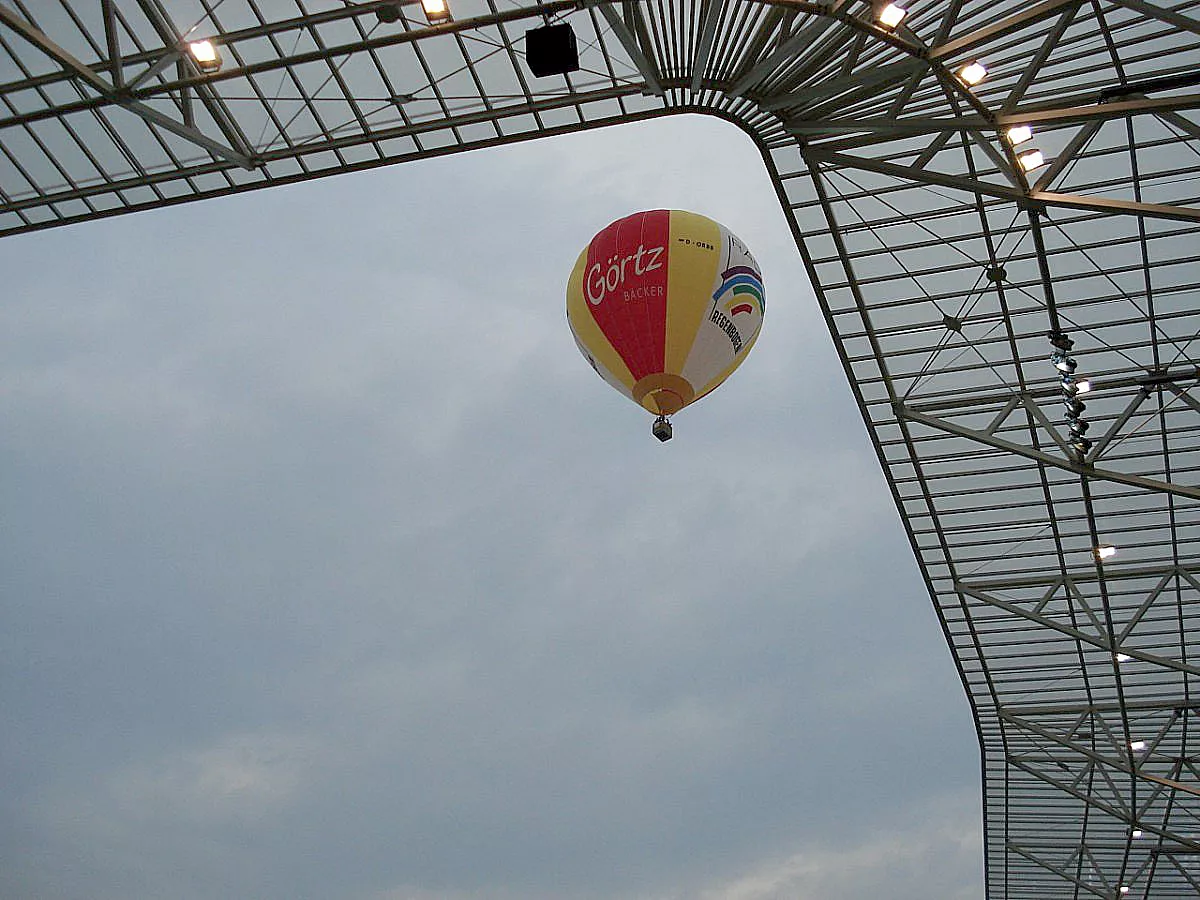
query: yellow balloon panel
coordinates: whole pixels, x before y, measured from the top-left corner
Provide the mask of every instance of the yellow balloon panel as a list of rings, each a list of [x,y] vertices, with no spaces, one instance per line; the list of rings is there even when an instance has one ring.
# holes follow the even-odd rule
[[[759,267],[745,245],[721,225],[699,214],[675,210],[653,210],[624,217],[601,231],[581,253],[570,278],[567,293],[568,320],[580,350],[606,382],[653,413],[671,415],[717,387],[747,355],[762,325],[765,299]]]

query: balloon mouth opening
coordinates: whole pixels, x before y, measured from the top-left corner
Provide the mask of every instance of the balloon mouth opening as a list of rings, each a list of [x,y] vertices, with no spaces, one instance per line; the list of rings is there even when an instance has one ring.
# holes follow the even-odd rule
[[[632,392],[634,400],[651,412],[660,415],[672,415],[690,403],[695,399],[695,391],[687,380],[680,376],[667,373],[656,373],[642,378],[635,384]]]

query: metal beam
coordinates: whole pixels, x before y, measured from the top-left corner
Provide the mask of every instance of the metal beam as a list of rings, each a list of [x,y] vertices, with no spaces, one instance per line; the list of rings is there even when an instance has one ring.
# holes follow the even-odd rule
[[[1119,712],[1123,710],[1136,712],[1151,711],[1168,711],[1177,712],[1183,710],[1200,712],[1200,700],[1179,696],[1168,698],[1158,698],[1151,700],[1128,700],[1123,703],[1117,702],[1108,702],[1032,704],[1003,704],[1000,708],[1001,713],[1025,717],[1038,716],[1086,715]]]
[[[733,83],[727,90],[730,95],[741,96],[751,87],[773,72],[786,62],[797,57],[803,49],[815,43],[832,27],[837,24],[830,19],[819,18],[800,29]]]
[[[126,91],[134,91],[174,63],[179,61],[184,57],[178,49],[167,49],[160,58],[130,81],[126,87]]]
[[[540,5],[506,9],[480,16],[458,19],[435,26],[382,34],[334,46],[291,54],[278,58],[267,58],[242,66],[224,66],[216,73],[194,75],[186,79],[146,87],[139,96],[171,92],[185,86],[196,86],[243,78],[252,75],[295,68],[305,63],[326,61],[336,57],[416,42],[436,35],[453,34],[563,13],[580,8],[580,0],[548,0]],[[222,46],[231,47],[242,41],[253,41],[287,32],[307,29],[311,24],[341,19],[371,11],[373,7],[356,6],[301,18],[225,33],[221,39]],[[61,77],[35,77],[13,84],[0,86],[0,94],[60,81]],[[123,61],[127,65],[139,63],[153,64],[160,58],[161,51],[132,54]],[[74,104],[62,104],[55,109],[73,111],[78,107]],[[606,0],[591,0],[591,5],[602,8]]]
[[[0,22],[11,28],[27,41],[60,64],[69,75],[82,81],[102,96],[111,96],[115,93],[112,85],[104,79],[94,70],[80,61],[34,26],[5,5],[0,4]]]
[[[1038,191],[1045,190],[1074,160],[1076,156],[1095,136],[1102,126],[1102,122],[1094,121],[1079,129],[1069,142],[1050,164],[1046,171],[1041,175],[1033,186],[1033,190]]]
[[[1050,872],[1073,884],[1078,888],[1096,896],[1113,900],[1114,894],[1111,890],[1104,890],[1088,883],[1063,869],[1053,864],[1041,859],[1031,852],[1010,841],[1005,847]]]
[[[966,176],[949,175],[932,170],[901,165],[871,158],[859,157],[828,151],[818,146],[811,145],[801,150],[807,160],[825,162],[841,167],[860,169],[890,176],[903,182],[933,185],[1008,200],[1018,204],[1024,203],[1027,198],[1023,193],[1009,186],[980,181]]]
[[[238,152],[249,158],[255,154],[249,139],[228,113],[224,103],[217,95],[215,89],[210,81],[203,79],[195,85],[196,94],[227,142]],[[138,0],[147,18],[158,33],[166,48],[181,49],[185,42],[184,37],[169,19],[158,0]],[[191,120],[191,111],[187,109],[187,103],[183,102],[184,111]],[[159,60],[155,66],[170,64],[164,60]],[[186,96],[186,89],[180,88],[181,97]],[[190,69],[191,58],[187,58]]]
[[[1124,409],[1113,421],[1106,432],[1095,443],[1090,452],[1090,458],[1094,460],[1100,457],[1130,419],[1150,395],[1153,389],[1147,385],[1141,385]]]
[[[1068,570],[1067,576],[1055,575],[1051,577],[1041,576],[997,578],[971,581],[970,585],[976,589],[988,591],[997,590],[1009,590],[1036,587],[1055,589],[1063,585],[1066,579],[1078,584],[1097,582],[1101,577],[1110,582],[1141,578],[1158,578],[1166,574],[1180,576],[1191,583],[1192,573],[1186,566],[1163,566],[1118,568],[1106,566],[1102,577],[1094,568]],[[1200,593],[1200,582],[1195,588]]]
[[[1193,847],[1200,848],[1200,843],[1180,832],[1156,824],[1151,820],[1128,814],[1127,812],[1106,802],[1098,797],[1042,771],[1023,759],[1009,757],[1005,763],[1054,788],[1074,797],[1089,806],[1101,811],[1131,828],[1136,828],[1177,843],[1188,852],[1194,852]],[[1154,853],[1154,847],[1149,852]],[[1088,766],[1094,765],[1089,761]]]
[[[33,45],[63,66],[65,70],[97,92],[108,103],[126,109],[148,122],[158,126],[210,152],[216,156],[248,170],[254,169],[256,164],[248,155],[211,138],[196,129],[177,121],[156,109],[119,91],[90,67],[81,62],[39,30],[4,5],[0,5],[0,21],[10,27]],[[10,123],[0,121],[0,127]]]
[[[1018,173],[1018,170],[1010,159],[989,140],[980,130],[970,130],[966,133],[975,146],[979,147],[990,160],[998,172],[1006,178],[1016,189],[1023,190],[1027,188],[1023,172]]]
[[[1142,97],[1135,99],[1080,106],[1040,108],[1008,111],[995,116],[995,124],[999,127],[1024,124],[1031,125],[1072,123],[1124,118],[1130,115],[1149,114],[1200,108],[1200,94],[1185,95],[1155,98]]]
[[[123,83],[123,71],[119,38],[118,25],[112,0],[101,0],[101,6],[110,71],[110,76],[114,85],[119,89]]]
[[[901,137],[946,132],[969,132],[984,127],[989,127],[990,123],[977,117],[937,118],[925,118],[817,119],[811,120],[797,116],[785,120],[784,124],[789,133],[800,135],[856,133],[867,132]],[[763,105],[768,109],[772,105],[784,107],[788,98],[782,98]]]
[[[814,100],[823,100],[846,92],[880,88],[884,85],[906,79],[914,72],[926,67],[921,60],[906,60],[900,62],[867,68],[846,76],[827,80],[793,90],[781,95],[765,97],[759,104],[764,109],[779,110],[802,105]]]
[[[980,29],[958,37],[932,48],[928,51],[927,58],[935,62],[964,53],[978,46],[1017,31],[1046,18],[1052,17],[1064,8],[1075,4],[1079,0],[1044,0],[1042,2],[1030,7],[1022,12]]]
[[[640,90],[634,84],[617,88],[609,88],[588,93],[559,97],[506,107],[500,107],[444,119],[380,130],[372,137],[376,140],[388,140],[489,121],[568,107],[578,103],[598,102],[636,94]],[[47,205],[52,205],[135,188],[143,184],[169,181],[175,178],[206,174],[213,171],[213,163],[204,163],[182,169],[178,172],[166,172],[114,182],[103,182],[9,202],[0,208],[0,212],[17,211]],[[341,148],[354,146],[367,140],[360,135],[352,135],[335,141],[294,148],[284,148],[262,153],[261,160],[267,164],[285,159],[297,159],[309,153],[314,154],[324,152],[332,147]],[[284,178],[279,183],[289,183]]]
[[[1200,126],[1193,122],[1189,119],[1175,112],[1160,112],[1159,117],[1164,121],[1169,123],[1194,140],[1200,142]]]
[[[920,412],[910,406],[900,403],[896,405],[896,416],[912,421],[992,447],[1008,451],[1032,460],[1086,477],[1100,479],[1146,490],[1173,494],[1200,501],[1200,488],[1133,475],[1096,467],[1090,464],[1079,464],[1068,458],[1060,457],[1030,446],[1015,443],[986,432],[970,428]]]
[[[1133,630],[1157,600],[1160,595],[1170,582],[1172,575],[1168,574],[1162,577],[1158,583],[1135,612],[1130,616],[1123,629],[1116,636],[1116,640],[1121,643],[1127,640]]]
[[[1099,648],[1111,653],[1121,652],[1133,658],[1170,669],[1200,676],[1200,667],[1130,647],[1112,646],[1106,636],[1099,637],[1025,608],[1019,604],[1004,600],[963,582],[955,582],[954,587],[960,593],[974,598],[988,605],[1035,623],[1085,644]]]
[[[1194,786],[1153,774],[1127,760],[1102,754],[1084,745],[1075,742],[1049,729],[1018,716],[1001,711],[999,714],[1001,719],[1014,725],[1023,730],[1028,731],[1071,751],[1086,757],[1092,761],[1142,780],[1148,781],[1193,796],[1200,797],[1200,786]],[[1195,846],[1200,850],[1200,841]]]
[[[1015,125],[1040,125],[1059,126],[1078,123],[1096,123],[1140,114],[1155,115],[1200,108],[1200,95],[1134,100],[1082,106],[1017,110],[992,117],[975,116],[906,118],[890,117],[863,119],[828,118],[811,120],[799,117],[784,121],[790,133],[801,134],[869,133],[901,136],[945,132],[971,132],[983,130],[1000,130]],[[760,105],[764,108],[776,110],[801,105],[806,99],[832,95],[860,84],[871,88],[897,79],[890,70],[911,72],[915,64],[902,63],[886,67],[890,71],[874,70],[832,82],[825,82],[792,94],[766,100]],[[1075,141],[1054,160],[1060,166],[1069,163],[1078,149]],[[1089,137],[1095,133],[1094,129],[1085,133]],[[879,77],[872,77],[873,72],[880,72]]]
[[[258,167],[258,162],[247,155],[205,135],[201,132],[139,101],[123,101],[116,104],[132,112],[148,122],[152,123],[212,153],[220,158],[236,164],[240,167],[249,171]]]
[[[706,69],[711,53],[720,16],[721,0],[704,0],[703,7],[703,21],[700,39],[692,65],[693,73],[690,87],[692,91],[699,91],[702,83],[704,70]]]
[[[1010,112],[1019,102],[1038,74],[1076,15],[1081,1],[1068,6],[1055,25],[1045,37],[1037,53],[1025,66],[1020,80],[1007,97],[1001,110],[1005,113]]]
[[[1116,4],[1141,13],[1148,17],[1163,21],[1189,32],[1200,35],[1200,22],[1178,12],[1141,0],[1112,0]]]
[[[657,96],[663,95],[664,91],[657,69],[645,55],[638,41],[617,12],[614,4],[600,0],[588,0],[587,6],[598,9],[621,45],[625,50],[631,61],[641,74],[650,93]],[[635,14],[640,14],[634,6]]]
[[[1142,203],[1105,197],[1058,193],[1034,190],[1028,194],[1028,199],[1050,205],[1092,211],[1114,213],[1195,223],[1200,223],[1200,208],[1160,204]]]

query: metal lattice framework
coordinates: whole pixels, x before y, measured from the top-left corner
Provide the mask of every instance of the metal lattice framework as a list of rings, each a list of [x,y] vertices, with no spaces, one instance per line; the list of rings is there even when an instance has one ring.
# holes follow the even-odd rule
[[[1200,674],[1200,396],[1194,350],[1200,327],[1200,0],[913,0],[899,26],[880,23],[881,5],[859,0],[548,0],[452,0],[454,20],[431,26],[420,5],[340,0],[0,0],[0,233],[9,234],[341,172],[675,112],[710,112],[742,126],[761,148],[892,488],[974,709],[984,762],[986,881],[989,898],[1111,897],[1178,898],[1200,895],[1200,698],[1191,695]],[[526,66],[524,32],[546,20],[569,22],[580,42],[580,71],[536,79]],[[224,61],[218,72],[201,72],[186,45],[210,37]],[[1006,130],[1030,125],[1044,162],[1035,166]],[[969,88],[961,67],[978,60],[988,76]]]

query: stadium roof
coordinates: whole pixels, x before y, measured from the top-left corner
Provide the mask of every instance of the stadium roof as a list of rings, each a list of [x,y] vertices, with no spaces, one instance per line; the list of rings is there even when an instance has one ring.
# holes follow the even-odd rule
[[[885,471],[973,707],[982,751],[987,894],[994,899],[1193,897],[1200,893],[1200,650],[1200,399],[1195,349],[1200,326],[1200,1],[1157,4],[1143,0],[911,0],[901,21],[885,25],[883,5],[857,0],[652,0],[648,2],[451,0],[448,21],[414,3],[301,0],[0,0],[0,234],[12,234],[326,175],[673,113],[714,113],[742,127],[760,147]],[[580,69],[537,78],[527,66],[525,32],[546,22],[569,23],[578,41]],[[217,53],[206,56],[191,44],[208,39]]]

